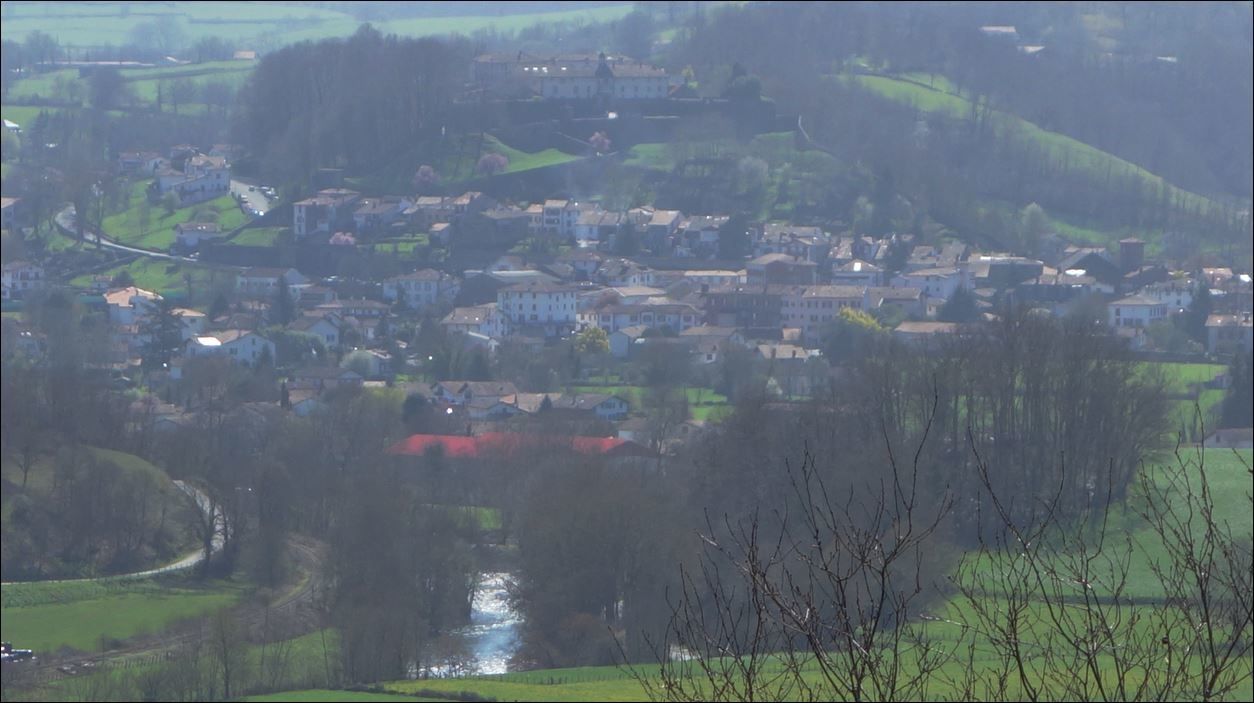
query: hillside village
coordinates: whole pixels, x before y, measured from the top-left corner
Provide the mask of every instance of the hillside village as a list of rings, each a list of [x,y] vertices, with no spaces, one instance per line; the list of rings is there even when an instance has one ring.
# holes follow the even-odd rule
[[[368,194],[344,185],[341,173],[326,171],[323,186],[232,232],[213,221],[179,221],[169,252],[192,260],[232,262],[219,270],[227,283],[208,307],[183,307],[152,290],[98,276],[82,294],[85,306],[108,318],[111,333],[97,365],[153,397],[160,422],[176,424],[198,407],[175,390],[193,367],[218,358],[247,369],[271,368],[271,402],[300,415],[314,411],[322,394],[337,387],[387,383],[431,399],[462,432],[492,430],[551,408],[588,420],[585,431],[631,437],[631,425],[647,411],[619,395],[568,390],[602,377],[627,378],[629,365],[664,357],[685,368],[677,382],[694,383],[727,366],[764,379],[787,401],[837,392],[839,359],[824,358],[825,338],[842,319],[866,320],[912,346],[937,343],[1014,306],[1027,305],[1056,317],[1082,310],[1147,358],[1226,358],[1239,348],[1250,350],[1254,291],[1249,272],[1225,267],[1182,270],[1180,262],[1147,255],[1145,241],[1127,237],[1111,248],[1077,245],[1054,233],[1043,233],[1038,257],[982,249],[953,232],[859,235],[842,221],[756,222],[730,212],[683,212],[644,205],[610,210],[597,200],[556,197],[521,203],[475,191],[445,194],[424,190]],[[471,75],[481,89],[516,98],[521,90],[548,102],[606,105],[665,99],[675,89],[664,70],[618,56],[519,56],[476,57]],[[172,193],[180,210],[231,193],[233,145],[176,145],[158,151],[124,152],[114,160],[117,177],[143,181],[154,204]],[[414,236],[445,252],[470,242],[489,263],[476,269],[391,263],[392,275],[332,275],[344,256]],[[565,345],[599,360],[557,384],[495,375],[491,369],[503,348],[539,351]],[[16,260],[3,264],[3,300],[18,303],[65,284],[34,261]],[[1204,336],[1193,350],[1165,346],[1163,330],[1176,315],[1196,314],[1204,290]],[[272,249],[231,245],[231,237],[261,223],[280,229],[287,265],[279,265]],[[450,353],[476,360],[461,371],[474,378],[451,381],[432,367],[432,348],[419,340],[437,338]],[[42,351],[39,333],[6,316],[5,328],[36,361]],[[22,198],[3,199],[5,229],[25,227]],[[247,220],[263,215],[241,190],[231,195]],[[159,339],[177,326],[177,344]]]
[[[1250,7],[1216,3],[597,3],[185,3],[5,3],[0,186],[1,544],[4,700],[436,700],[549,700],[1178,698],[1250,698],[1250,470],[1254,318],[1249,187]]]

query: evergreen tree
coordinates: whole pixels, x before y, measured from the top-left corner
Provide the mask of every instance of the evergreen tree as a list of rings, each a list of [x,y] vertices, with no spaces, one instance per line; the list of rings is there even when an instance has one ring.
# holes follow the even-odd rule
[[[272,318],[275,323],[281,325],[286,325],[294,319],[294,315],[295,305],[286,278],[280,276],[278,286],[272,311]]]
[[[975,322],[980,318],[975,296],[963,287],[959,287],[951,297],[941,307],[937,314],[937,319],[944,322],[963,323]]]
[[[748,231],[748,219],[742,212],[733,215],[720,227],[718,243],[718,255],[720,259],[731,260],[739,260],[745,258],[750,253],[751,243]]]
[[[1254,423],[1254,354],[1237,352],[1234,356],[1229,368],[1229,383],[1221,408],[1221,428],[1241,427],[1251,427]]]
[[[1213,304],[1208,286],[1205,281],[1200,280],[1184,316],[1186,331],[1192,339],[1202,344],[1207,344],[1206,322],[1213,310]]]
[[[170,360],[179,350],[182,344],[181,323],[179,316],[173,312],[173,304],[167,299],[161,299],[157,305],[157,309],[140,326],[141,333],[147,337],[142,354],[141,361],[144,368],[150,370],[166,369]]]

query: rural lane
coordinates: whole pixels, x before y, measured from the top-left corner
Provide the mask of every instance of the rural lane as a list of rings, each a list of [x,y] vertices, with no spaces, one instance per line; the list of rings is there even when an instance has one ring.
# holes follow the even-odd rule
[[[180,261],[188,263],[197,263],[197,259],[173,255],[153,250],[138,248],[120,244],[86,228],[83,236],[88,243],[99,244],[103,247],[127,253],[163,259]],[[59,212],[54,218],[57,226],[68,236],[76,237],[75,219],[76,215],[74,206],[70,205]]]
[[[37,583],[42,584],[50,584],[143,578],[192,568],[204,560],[204,549],[199,547],[194,551],[190,552],[175,562],[153,569],[135,572],[93,578],[14,582],[5,582],[0,585],[6,586]],[[199,489],[181,480],[174,480],[173,483],[195,501],[199,510],[207,514],[212,506],[209,497]],[[220,509],[213,507],[215,531],[211,549],[213,553],[219,552],[223,545],[223,516]]]

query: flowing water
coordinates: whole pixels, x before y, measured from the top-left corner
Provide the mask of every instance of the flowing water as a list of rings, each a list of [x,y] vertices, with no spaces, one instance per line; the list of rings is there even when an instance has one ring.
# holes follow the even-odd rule
[[[452,632],[450,636],[455,648],[465,653],[457,662],[446,660],[424,668],[422,674],[426,677],[502,674],[508,671],[509,661],[519,646],[521,617],[509,604],[506,586],[511,576],[508,572],[486,572],[480,574],[480,580],[473,596],[472,610],[469,624]]]

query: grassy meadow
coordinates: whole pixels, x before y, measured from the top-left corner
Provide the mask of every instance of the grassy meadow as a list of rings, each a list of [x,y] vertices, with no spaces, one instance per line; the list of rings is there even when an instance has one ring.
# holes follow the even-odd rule
[[[86,652],[97,651],[105,641],[121,641],[142,633],[158,632],[179,620],[204,614],[233,604],[243,592],[239,586],[220,584],[205,586],[181,586],[144,582],[131,585],[124,582],[115,593],[97,597],[27,606],[4,607],[0,630],[5,641],[41,652],[52,652],[67,647]],[[12,587],[4,586],[6,592]]]
[[[137,287],[157,292],[165,296],[175,298],[185,303],[207,300],[218,287],[234,286],[235,274],[233,270],[214,268],[155,258],[142,257],[130,263],[118,265],[97,273],[85,274],[70,280],[69,285],[80,288],[89,288],[97,275],[113,277],[125,271],[129,274]]]
[[[144,203],[149,180],[143,180],[131,184],[129,188],[127,206],[123,211],[104,217],[103,228],[106,237],[126,245],[163,252],[168,251],[175,240],[174,226],[193,220],[195,215],[212,213],[222,231],[230,231],[245,224],[249,220],[229,193],[211,200],[180,208],[168,213],[160,203],[148,203],[146,221]]]
[[[993,109],[1000,129],[1015,131],[1026,142],[1046,150],[1052,160],[1067,164],[1071,167],[1097,174],[1132,175],[1154,188],[1166,188],[1168,195],[1192,208],[1207,209],[1215,204],[1208,198],[1173,186],[1161,177],[1138,165],[1068,136],[1042,128],[1034,123],[1007,112]],[[860,74],[846,78],[877,94],[894,101],[911,105],[920,111],[957,118],[967,118],[975,113],[975,105],[954,84],[943,76],[927,74],[907,74],[896,76]]]
[[[512,14],[472,14],[384,19],[353,15],[337,9],[263,2],[222,2],[206,3],[180,2],[138,5],[122,2],[66,2],[30,5],[4,6],[2,38],[21,41],[32,31],[48,29],[50,20],[56,22],[55,35],[59,42],[76,47],[85,47],[127,44],[136,36],[136,25],[152,21],[172,22],[178,32],[192,42],[201,37],[220,37],[244,47],[266,52],[294,42],[350,35],[363,23],[369,21],[382,32],[408,36],[428,36],[454,33],[469,34],[482,30],[513,31],[537,24],[570,21],[598,22],[618,19],[631,11],[631,3],[587,9],[557,9],[553,11]]]

